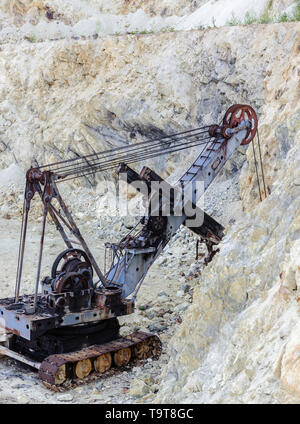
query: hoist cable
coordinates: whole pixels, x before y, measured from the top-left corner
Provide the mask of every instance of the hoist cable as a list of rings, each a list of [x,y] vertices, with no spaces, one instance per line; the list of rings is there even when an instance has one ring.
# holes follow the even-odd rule
[[[142,156],[127,158],[126,163],[132,163],[152,158],[161,156],[166,154],[180,151],[187,148],[196,147],[203,144],[207,144],[211,141],[206,141],[200,140],[202,141],[196,141],[192,142],[187,146],[177,146],[170,152],[169,150],[165,151],[162,151],[158,153],[149,152],[149,153]],[[86,169],[79,171],[83,173],[75,176],[66,175],[58,180],[58,182],[63,181],[67,181],[76,178],[80,177],[84,177],[88,175],[94,174],[98,172],[106,171],[115,167],[121,162],[117,161],[116,162],[108,164],[105,166],[100,165],[93,168],[85,167]]]
[[[257,180],[259,190],[260,200],[261,202],[262,200],[260,185],[258,170],[256,156],[254,145],[254,140],[253,138],[252,143],[253,151],[255,167]]]
[[[204,142],[206,143],[207,138],[211,138],[209,137],[186,141],[176,144],[172,146],[165,147],[160,144],[154,148],[145,149],[141,151],[133,152],[129,154],[123,155],[119,155],[113,159],[100,161],[80,167],[77,166],[70,169],[61,173],[56,171],[55,172],[62,177],[68,176],[90,169],[94,168],[115,166],[121,162],[133,161],[137,162],[143,159],[149,155],[157,155],[171,153],[175,151],[179,148],[187,148],[196,143],[199,144]]]
[[[137,143],[132,145],[128,145],[114,148],[109,150],[103,151],[101,151],[84,156],[76,158],[73,158],[61,161],[43,165],[38,168],[40,169],[49,168],[53,166],[57,166],[63,164],[82,160],[86,158],[98,157],[100,155],[107,154],[118,151],[129,149],[138,145],[140,146],[149,144],[149,143],[158,141],[162,141],[169,138],[173,138],[178,136],[181,135],[191,133],[196,131],[203,130],[210,127],[211,126],[203,126],[205,127],[201,127],[191,130],[189,130],[169,135],[154,139],[149,139],[143,142]]]
[[[259,151],[260,163],[260,164],[262,175],[263,184],[264,188],[265,198],[267,197],[267,193],[266,189],[264,173],[262,157],[261,152],[261,148],[260,143],[259,132],[257,128],[257,135]]]
[[[90,175],[95,173],[109,170],[115,168],[121,162],[117,161],[104,166],[100,165],[92,168],[86,167],[80,171],[76,170],[78,175],[71,176],[68,174],[58,180],[58,182],[62,181],[66,181],[70,180],[74,178]],[[127,158],[126,163],[130,163],[139,162],[139,161],[157,157],[164,155],[171,152],[170,151],[164,151],[159,153],[149,153],[142,156],[136,157]],[[201,145],[206,144],[209,142],[202,143],[204,142],[194,142],[193,144],[187,147],[195,147]],[[188,148],[180,146],[173,150],[171,153],[179,151]],[[78,173],[81,172],[81,174]]]
[[[98,165],[97,160],[101,160],[102,165],[103,164],[109,163],[113,160],[126,160],[126,155],[131,154],[138,153],[142,153],[148,150],[152,150],[158,148],[172,148],[177,145],[181,143],[186,143],[185,139],[207,135],[207,131],[192,134],[166,142],[161,143],[161,140],[146,146],[141,145],[145,143],[139,143],[131,146],[125,151],[121,152],[118,150],[113,149],[108,151],[104,151],[99,159],[100,153],[98,156],[88,160],[86,156],[79,158],[75,158],[76,163],[75,166],[73,161],[71,164],[49,169],[53,172],[58,173],[66,172],[66,170],[71,171],[79,168],[77,167],[86,163],[86,162],[91,165]],[[81,159],[81,163],[77,163],[79,159]],[[168,147],[164,146],[168,143]],[[169,145],[173,144],[173,146]]]

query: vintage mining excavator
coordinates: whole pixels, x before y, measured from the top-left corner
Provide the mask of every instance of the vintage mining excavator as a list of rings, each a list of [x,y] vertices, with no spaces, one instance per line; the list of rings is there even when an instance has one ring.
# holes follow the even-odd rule
[[[233,105],[226,112],[221,125],[215,124],[151,140],[29,169],[27,173],[16,280],[15,297],[0,299],[0,321],[6,332],[6,337],[0,344],[0,354],[11,357],[38,370],[39,377],[46,386],[55,390],[61,390],[67,382],[74,382],[100,376],[112,367],[116,368],[148,358],[158,358],[161,352],[160,338],[154,334],[137,331],[125,337],[120,336],[117,317],[133,313],[136,296],[151,266],[177,231],[181,225],[185,225],[212,245],[221,241],[224,228],[211,217],[197,208],[196,204],[200,197],[219,173],[228,159],[240,145],[247,145],[252,141],[257,131],[258,121],[254,109],[247,105]],[[76,224],[58,189],[59,182],[114,169],[119,173],[126,174],[127,182],[139,190],[139,184],[146,185],[148,192],[148,211],[136,227],[118,243],[107,243],[106,248],[110,250],[112,260],[107,272],[102,272]],[[42,229],[34,291],[32,295],[20,294],[22,272],[28,220],[31,200],[36,193],[40,197],[43,205]],[[129,167],[129,163],[143,162],[150,158],[186,150],[201,145],[201,153],[176,184],[171,186],[145,165],[139,174]],[[58,255],[53,264],[50,275],[41,279],[41,267],[46,225],[48,215],[52,218],[66,245],[66,249]],[[200,211],[203,220],[195,226],[193,218]],[[163,213],[167,198],[166,191],[169,191],[169,212]],[[69,233],[77,238],[81,248],[74,247],[74,241],[70,239]],[[195,188],[200,180],[203,187],[202,191]],[[153,187],[159,186],[159,195]],[[168,190],[161,189],[163,182]],[[159,200],[151,202],[155,196]]]

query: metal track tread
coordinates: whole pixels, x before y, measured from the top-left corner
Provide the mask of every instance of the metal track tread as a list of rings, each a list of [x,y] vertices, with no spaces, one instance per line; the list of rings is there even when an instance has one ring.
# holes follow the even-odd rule
[[[115,354],[123,349],[130,349],[130,359],[127,363],[131,363],[136,359],[145,359],[147,358],[158,359],[161,353],[162,347],[160,339],[154,334],[137,331],[127,336],[119,338],[113,341],[98,345],[94,345],[79,351],[61,354],[56,354],[48,356],[41,364],[39,371],[39,377],[45,386],[55,391],[61,391],[66,381],[70,384],[70,381],[75,384],[87,379],[89,377],[78,378],[75,371],[77,364],[81,361],[91,361],[92,367],[91,374],[99,378],[108,371],[111,367],[106,371],[102,373],[95,370],[94,362],[102,355],[108,354],[112,356],[112,367],[116,367],[123,368],[115,363]],[[63,379],[58,378],[62,369],[65,374]],[[144,353],[140,346],[146,346]]]

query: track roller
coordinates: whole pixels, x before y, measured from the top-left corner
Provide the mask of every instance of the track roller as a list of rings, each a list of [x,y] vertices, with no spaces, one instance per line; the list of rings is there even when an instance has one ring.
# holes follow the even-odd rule
[[[131,352],[131,348],[123,348],[114,353],[114,362],[117,367],[119,367],[126,366],[129,362],[131,358],[132,354]]]
[[[108,352],[98,356],[98,357],[94,362],[94,367],[96,372],[101,374],[110,369],[112,364],[112,358],[111,353]]]
[[[93,369],[91,360],[89,359],[83,359],[85,360],[78,361],[76,365],[75,366],[75,374],[77,378],[82,379],[88,376],[92,370]]]

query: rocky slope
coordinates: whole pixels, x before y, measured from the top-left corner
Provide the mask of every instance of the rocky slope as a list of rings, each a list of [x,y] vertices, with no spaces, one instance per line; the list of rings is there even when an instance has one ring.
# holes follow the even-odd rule
[[[30,166],[136,142],[160,135],[220,121],[228,106],[234,103],[249,103],[258,111],[262,152],[268,197],[260,204],[252,150],[240,149],[205,196],[204,207],[228,227],[218,255],[199,277],[193,277],[201,265],[190,256],[196,239],[184,230],[164,254],[147,280],[139,306],[146,304],[122,329],[126,332],[138,326],[160,332],[168,351],[159,366],[165,367],[161,379],[159,368],[148,364],[145,376],[136,371],[125,378],[126,392],[131,383],[131,398],[124,394],[123,401],[198,402],[298,402],[300,398],[298,362],[298,307],[300,214],[299,89],[299,54],[300,38],[299,23],[226,27],[217,29],[96,37],[94,28],[83,34],[76,25],[93,16],[93,12],[128,15],[139,12],[140,2],[97,2],[65,2],[51,1],[55,14],[47,17],[47,3],[42,1],[5,1],[1,7],[0,88],[0,212],[6,242],[2,244],[4,293],[11,294],[14,287],[7,281],[13,270],[10,239],[17,241],[14,218],[20,215],[25,170]],[[108,181],[115,179],[110,175],[100,175],[92,179],[79,180],[62,188],[75,214],[84,227],[92,243],[118,240],[128,225],[103,207]],[[212,2],[166,2],[144,2],[143,13],[149,18],[176,19]],[[197,152],[149,161],[148,165],[172,181],[190,162]],[[92,395],[98,402],[107,401],[104,395],[98,396],[91,386],[83,397],[87,403]],[[57,400],[53,394],[45,398],[42,390],[33,393],[34,402]],[[61,248],[53,239],[53,230],[50,226],[49,252]],[[276,8],[282,10],[293,2],[276,2]],[[35,39],[30,38],[32,27],[40,28]],[[6,378],[6,365],[1,364],[1,375]],[[33,211],[35,220],[40,213],[38,204]],[[11,235],[5,233],[8,222],[13,229]],[[23,391],[21,387],[12,390],[16,397]],[[37,382],[34,378],[28,385],[32,391]],[[61,30],[58,34],[53,29],[54,23]],[[29,291],[30,277],[24,285]],[[166,281],[161,287],[162,272]],[[119,400],[115,392],[110,399]],[[173,339],[168,343],[170,336],[176,329]],[[34,231],[32,242],[39,236]],[[27,273],[33,272],[29,263]],[[150,282],[156,287],[154,294]]]
[[[244,206],[244,214],[228,232],[222,243],[220,253],[202,274],[195,292],[193,305],[188,309],[181,327],[171,342],[171,356],[175,359],[165,368],[157,401],[224,403],[266,403],[299,402],[299,323],[300,191],[300,168],[299,35],[299,25],[296,25],[297,33],[291,42],[286,44],[289,58],[285,65],[278,67],[272,63],[265,69],[266,75],[261,93],[264,97],[260,123],[260,134],[263,145],[264,166],[270,194],[263,202],[255,205],[257,196],[253,174],[254,168],[252,150],[247,151],[248,160],[242,171],[241,182],[241,195]]]
[[[100,40],[47,42],[34,44],[24,41],[17,50],[14,45],[6,44],[1,47],[1,83],[0,87],[1,139],[1,167],[15,161],[25,169],[31,164],[41,163],[87,153],[140,140],[146,136],[162,134],[218,121],[228,106],[234,102],[251,103],[260,114],[268,85],[286,64],[288,58],[296,53],[292,51],[295,40],[298,24],[280,24],[267,26],[228,27],[217,30],[109,37]],[[156,169],[161,172],[166,168],[165,159],[156,159]],[[166,172],[170,174],[176,167],[172,165]],[[278,65],[272,72],[274,61]]]

